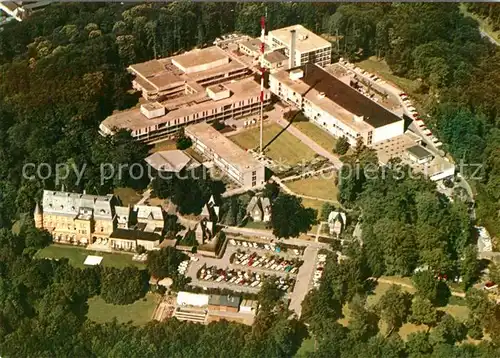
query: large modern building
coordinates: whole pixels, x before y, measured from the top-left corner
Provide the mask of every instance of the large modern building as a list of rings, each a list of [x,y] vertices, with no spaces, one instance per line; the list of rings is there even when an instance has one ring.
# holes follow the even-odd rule
[[[132,208],[119,206],[117,198],[112,195],[102,196],[44,190],[43,195],[42,206],[36,205],[34,215],[36,227],[47,230],[53,237],[55,242],[87,246],[92,249],[105,251],[116,250],[135,250],[139,245],[148,250],[156,249],[161,242],[164,225],[163,213],[160,207],[138,205]]]
[[[207,123],[201,123],[186,127],[185,133],[192,139],[193,147],[209,159],[213,161],[215,165],[232,179],[244,187],[250,188],[264,183],[265,179],[265,167],[249,153],[239,147],[234,143]]]
[[[115,113],[101,123],[100,132],[104,135],[111,135],[121,129],[129,130],[136,139],[148,142],[171,136],[181,127],[194,123],[217,120],[223,121],[227,119],[241,117],[258,112],[260,108],[260,85],[251,76],[252,72],[249,67],[232,55],[217,46],[196,50],[165,59],[153,60],[129,66],[129,71],[134,74],[133,88],[141,92],[146,101],[137,108]],[[264,93],[264,103],[269,104],[271,95],[266,89]]]
[[[307,64],[290,70],[282,70],[270,75],[270,90],[281,99],[303,110],[305,116],[313,122],[336,137],[346,137],[351,145],[355,145],[358,138],[362,138],[364,143],[369,146],[388,139],[404,134],[404,122],[403,118],[386,109],[343,82],[318,66],[311,64]]]
[[[312,32],[301,25],[295,25],[270,31],[267,37],[267,45],[273,50],[281,49],[285,55],[291,59],[291,64],[290,68],[303,65],[307,63],[313,63],[321,66],[325,66],[331,63],[332,44],[328,41]]]

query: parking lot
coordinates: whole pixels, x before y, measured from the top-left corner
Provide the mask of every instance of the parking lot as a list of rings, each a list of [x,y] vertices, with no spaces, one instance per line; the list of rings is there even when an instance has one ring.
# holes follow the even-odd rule
[[[189,263],[186,273],[192,280],[191,284],[200,287],[226,289],[242,292],[258,293],[264,277],[276,276],[278,285],[286,292],[286,296],[290,298],[290,309],[300,316],[302,308],[301,304],[306,295],[313,286],[313,279],[316,266],[319,247],[315,245],[295,245],[263,239],[249,240],[241,238],[230,238],[224,255],[221,259],[202,257]],[[206,279],[209,274],[212,276]],[[202,268],[204,271],[202,278]]]
[[[258,291],[265,280],[274,275],[267,273],[261,273],[248,269],[221,268],[216,266],[203,266],[197,274],[200,281],[214,282],[231,286],[236,289],[240,287],[254,288]],[[290,293],[295,282],[295,279],[287,276],[276,277],[276,284],[279,289],[286,293]]]
[[[280,256],[268,254],[260,255],[255,252],[250,253],[246,253],[242,250],[239,250],[230,256],[230,262],[234,265],[247,267],[253,269],[255,268],[274,273],[277,272],[282,272],[290,274],[296,274],[303,262],[298,259],[287,259]]]

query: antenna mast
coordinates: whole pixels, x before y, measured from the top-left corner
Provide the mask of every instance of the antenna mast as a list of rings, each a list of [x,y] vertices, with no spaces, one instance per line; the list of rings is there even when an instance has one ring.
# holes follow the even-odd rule
[[[265,41],[265,21],[266,19],[264,15],[261,19],[261,54],[260,58],[261,84],[260,100],[261,104],[260,111],[260,144],[259,149],[261,155],[263,152],[263,116],[264,94],[264,84],[265,70],[264,63]]]

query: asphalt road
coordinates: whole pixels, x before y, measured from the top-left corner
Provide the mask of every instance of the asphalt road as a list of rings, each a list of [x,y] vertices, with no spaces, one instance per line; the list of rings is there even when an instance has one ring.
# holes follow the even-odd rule
[[[481,28],[479,29],[482,37],[486,37],[490,42],[498,46],[500,46],[500,42],[499,42],[494,38],[487,33],[483,30]]]
[[[291,294],[291,298],[289,308],[295,312],[299,318],[300,317],[302,308],[301,304],[309,290],[311,285],[316,259],[319,249],[314,247],[309,246],[306,249],[303,257],[304,263],[299,269],[295,284],[294,289]]]

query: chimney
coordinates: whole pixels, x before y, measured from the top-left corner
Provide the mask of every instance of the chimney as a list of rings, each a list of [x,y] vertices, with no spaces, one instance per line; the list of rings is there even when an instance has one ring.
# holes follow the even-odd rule
[[[291,37],[289,53],[289,69],[292,69],[294,66],[295,68],[295,57],[296,37],[296,31],[295,29],[291,29],[290,32]]]

